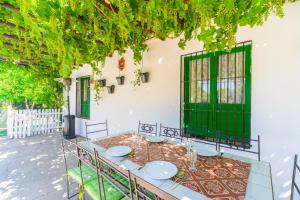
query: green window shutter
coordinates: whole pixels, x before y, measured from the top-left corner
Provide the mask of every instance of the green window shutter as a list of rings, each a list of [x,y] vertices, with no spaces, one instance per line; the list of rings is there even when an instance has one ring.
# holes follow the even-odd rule
[[[183,62],[183,79],[181,88],[183,88],[183,105],[181,109],[184,134],[196,137],[202,138],[212,139],[220,135],[226,140],[230,139],[246,142],[250,140],[251,132],[251,45],[244,45],[233,48],[230,52],[220,51],[212,53],[200,53],[189,56],[185,56]]]
[[[77,117],[89,119],[90,117],[90,78],[88,77],[82,77],[77,79],[76,90],[76,113]]]

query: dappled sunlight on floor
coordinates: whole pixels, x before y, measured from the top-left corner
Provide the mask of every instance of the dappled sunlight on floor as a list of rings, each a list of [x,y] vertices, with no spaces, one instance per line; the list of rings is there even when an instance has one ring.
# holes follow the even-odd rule
[[[6,153],[0,152],[0,162],[1,164],[1,160],[2,162],[3,160],[8,158],[9,156],[17,153],[17,151],[12,151],[14,152],[8,152]]]
[[[53,134],[49,135],[42,135],[30,137],[23,139],[0,139],[0,194],[1,200],[26,199],[34,200],[47,199],[66,199],[66,180],[64,176],[65,170],[61,152],[60,139],[59,133],[58,135]]]

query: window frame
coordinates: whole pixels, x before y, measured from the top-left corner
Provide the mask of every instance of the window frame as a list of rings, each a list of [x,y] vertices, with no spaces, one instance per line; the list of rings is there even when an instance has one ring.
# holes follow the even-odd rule
[[[181,72],[181,89],[180,122],[181,129],[184,130],[184,134],[190,135],[194,137],[198,137],[203,138],[203,136],[208,137],[214,137],[218,134],[223,134],[228,136],[228,133],[220,129],[220,124],[216,120],[217,114],[220,113],[220,107],[233,110],[240,106],[242,109],[243,114],[246,118],[242,117],[243,137],[247,140],[251,138],[251,77],[252,47],[252,43],[244,43],[238,44],[229,51],[204,52],[202,51],[184,55],[181,57],[182,61]],[[244,58],[244,73],[243,103],[229,103],[226,105],[218,102],[218,88],[219,58],[224,54],[229,54],[236,53],[239,52],[243,52]],[[210,63],[210,89],[209,102],[196,103],[190,102],[190,83],[191,77],[189,77],[190,73],[189,61],[201,59],[209,56],[211,60]],[[194,120],[192,112],[198,108],[201,108],[209,110],[208,117],[209,117],[207,125],[203,124],[201,130],[197,131],[193,127],[193,122],[202,123],[201,121],[197,122],[197,116]],[[233,137],[239,137],[239,134]]]

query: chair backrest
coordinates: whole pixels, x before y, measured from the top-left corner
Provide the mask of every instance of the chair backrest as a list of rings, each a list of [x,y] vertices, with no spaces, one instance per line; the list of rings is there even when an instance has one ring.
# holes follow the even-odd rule
[[[159,188],[150,183],[143,179],[133,174],[132,175],[132,179],[134,180],[135,196],[137,200],[151,200],[155,199],[164,200],[173,200],[178,199],[171,194],[162,190]]]
[[[82,169],[82,163],[85,163],[91,166],[93,166],[90,162],[86,162],[91,158],[91,154],[89,152],[85,151],[82,149],[80,147],[77,143],[77,139],[73,140],[75,141],[64,139],[62,135],[61,138],[61,142],[63,154],[64,163],[65,165],[66,174],[68,174],[69,170],[75,167],[79,167],[80,173],[80,177],[83,188],[84,186],[83,173],[84,173]],[[79,194],[78,192],[73,194],[74,195],[70,195],[70,181],[68,177],[67,180],[67,195],[68,199],[70,199]],[[71,157],[72,155],[72,160],[68,157]]]
[[[97,168],[96,164],[95,153],[89,149],[87,149],[79,144],[76,144],[78,160],[79,160],[79,164],[85,164],[92,168],[96,171],[96,166]]]
[[[141,123],[139,120],[138,129],[138,133],[144,133],[148,134],[157,135],[157,123],[153,124],[145,123]]]
[[[69,168],[72,167],[77,166],[78,164],[78,159],[77,148],[76,139],[75,142],[73,142],[70,140],[64,139],[63,135],[61,133],[61,142],[63,157],[64,162],[65,166],[66,173],[67,173]]]
[[[221,148],[225,148],[235,150],[249,153],[253,154],[257,154],[259,162],[261,159],[261,155],[260,140],[260,135],[257,136],[257,139],[248,139],[242,138],[240,139],[231,137],[227,138],[219,135],[218,144],[218,150],[220,151]],[[256,145],[253,144],[256,143]],[[253,149],[255,150],[252,150]]]
[[[296,176],[300,171],[300,167],[298,163],[298,155],[295,155],[294,160],[294,165],[293,170],[292,181],[291,194],[290,199],[293,200],[294,198],[294,192],[296,188],[296,191],[299,197],[300,197],[300,189],[296,182]]]
[[[161,136],[173,138],[178,139],[182,139],[181,134],[181,129],[177,128],[170,127],[166,126],[163,126],[161,123],[160,125],[159,136]]]
[[[129,199],[133,199],[133,186],[131,183],[131,174],[129,170],[125,169],[118,165],[110,161],[106,158],[102,156],[100,156],[96,150],[96,148],[94,151],[96,159],[98,179],[100,180],[102,187],[104,186],[103,182],[104,178],[107,181],[122,193]],[[103,193],[104,199],[106,199],[106,195],[103,187],[104,195]]]
[[[104,122],[97,123],[91,124],[87,124],[87,122],[85,122],[86,132],[86,139],[90,139],[89,136],[90,135],[95,133],[99,133],[104,132],[106,133],[106,136],[108,136],[108,129],[107,120]]]

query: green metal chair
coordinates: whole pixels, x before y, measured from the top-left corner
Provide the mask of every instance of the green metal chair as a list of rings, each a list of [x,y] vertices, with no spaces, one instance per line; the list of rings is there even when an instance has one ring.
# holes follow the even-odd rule
[[[79,191],[81,191],[81,187],[84,183],[92,180],[97,178],[97,174],[95,170],[93,168],[86,164],[82,164],[80,158],[79,158],[77,141],[73,142],[69,140],[67,140],[62,137],[61,136],[61,141],[63,156],[65,167],[67,179],[67,198],[70,199],[74,197],[79,194]],[[70,193],[71,181],[73,180],[78,186],[78,192],[71,194]]]
[[[101,200],[103,199],[108,200],[129,199],[133,199],[133,184],[131,183],[130,172],[129,170],[124,169],[110,161],[104,157],[99,155],[97,151],[94,149],[96,163],[97,179],[85,185],[85,189],[90,196],[95,200]]]

